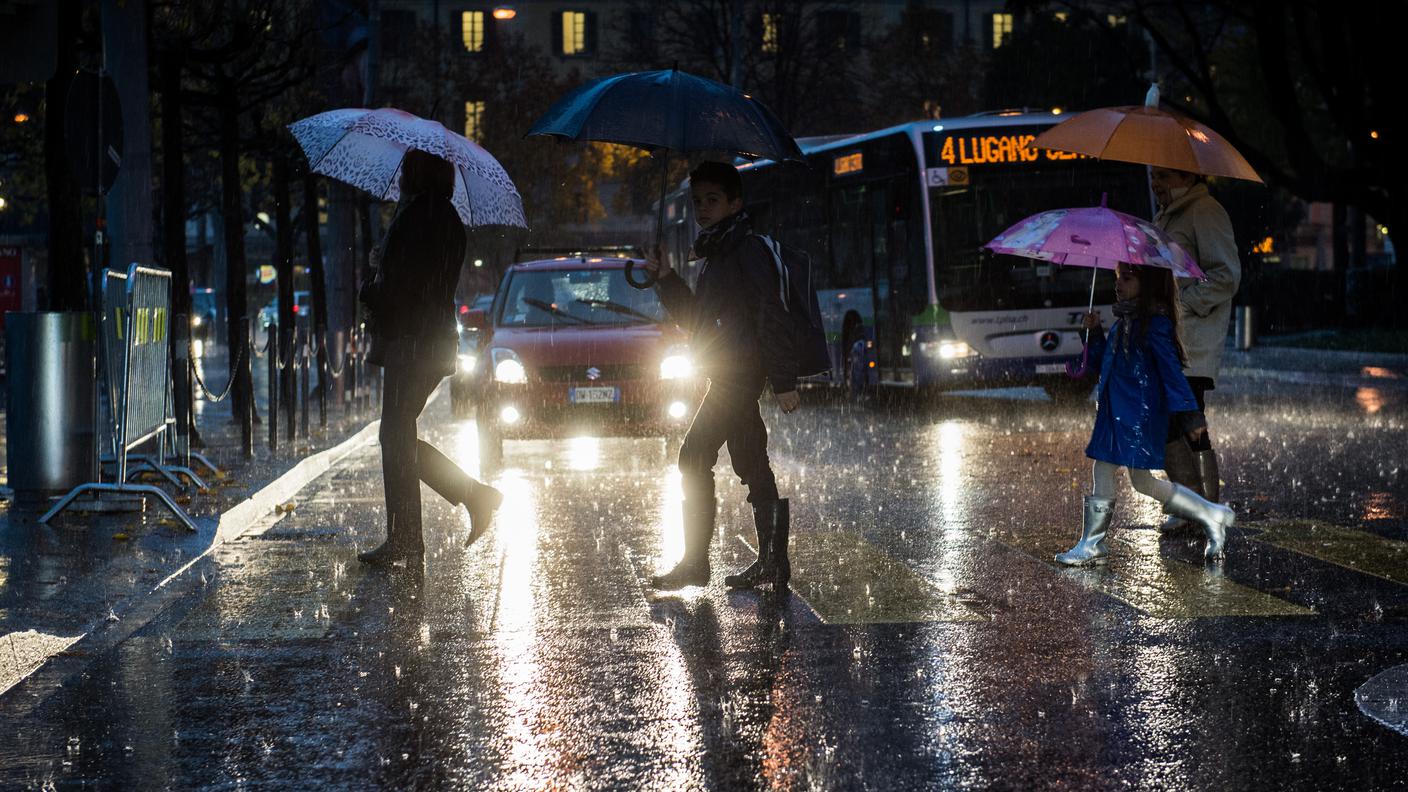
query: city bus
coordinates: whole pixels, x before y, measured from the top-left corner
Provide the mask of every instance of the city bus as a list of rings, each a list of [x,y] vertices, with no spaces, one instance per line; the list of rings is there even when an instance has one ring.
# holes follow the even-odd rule
[[[1108,206],[1138,216],[1149,216],[1150,201],[1144,167],[1028,148],[1029,140],[1061,119],[1057,112],[1005,111],[937,121],[909,123],[861,134],[800,139],[806,165],[765,161],[741,164],[745,205],[758,231],[809,253],[833,358],[832,373],[819,379],[852,386],[899,385],[931,389],[1039,384],[1054,398],[1088,394],[1091,383],[1074,384],[1065,375],[1065,363],[1078,357],[1082,347],[1080,324],[1089,299],[1092,271],[1019,257],[992,254],[980,246],[1028,215],[1049,209],[1099,205],[1103,195]],[[686,184],[666,196],[665,254],[677,271],[692,282],[698,264],[688,259],[695,231]],[[1114,275],[1100,270],[1096,283],[1097,307],[1109,325]]]

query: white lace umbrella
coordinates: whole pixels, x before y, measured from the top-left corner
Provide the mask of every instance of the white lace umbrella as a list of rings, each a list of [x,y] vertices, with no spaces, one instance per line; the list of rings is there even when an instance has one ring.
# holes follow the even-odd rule
[[[289,125],[289,129],[302,148],[313,171],[363,190],[384,201],[399,200],[399,169],[407,150],[418,149],[454,164],[456,175],[452,202],[466,226],[505,225],[527,228],[521,197],[503,167],[484,148],[436,122],[393,108],[374,109],[350,108],[324,112]]]

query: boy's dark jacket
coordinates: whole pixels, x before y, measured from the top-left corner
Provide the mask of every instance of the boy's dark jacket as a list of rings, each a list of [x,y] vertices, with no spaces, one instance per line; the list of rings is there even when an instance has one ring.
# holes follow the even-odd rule
[[[751,220],[742,212],[702,232],[694,249],[705,258],[693,292],[677,274],[670,270],[658,281],[658,293],[672,319],[690,334],[693,354],[703,373],[712,380],[747,385],[766,376],[776,394],[796,390],[796,363],[792,348],[792,325],[781,296],[775,260],[762,241],[752,234]]]

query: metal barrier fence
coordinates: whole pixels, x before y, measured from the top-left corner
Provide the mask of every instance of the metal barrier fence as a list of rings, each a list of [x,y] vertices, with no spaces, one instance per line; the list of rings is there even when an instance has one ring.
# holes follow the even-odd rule
[[[165,464],[166,436],[174,424],[169,340],[171,272],[133,264],[126,273],[104,270],[100,329],[106,372],[112,451],[110,462],[117,468],[112,483],[100,480],[79,485],[62,498],[39,519],[44,524],[85,494],[106,492],[154,497],[169,509],[189,530],[196,530],[192,519],[165,491],[155,486],[129,483],[129,460],[146,466],[180,486],[176,474],[185,475],[204,490],[204,484],[190,469]],[[131,455],[138,446],[155,439],[155,455]]]

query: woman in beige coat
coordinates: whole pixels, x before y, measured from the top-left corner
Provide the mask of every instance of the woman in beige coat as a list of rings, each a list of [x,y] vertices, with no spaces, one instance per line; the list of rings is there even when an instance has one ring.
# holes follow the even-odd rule
[[[1193,173],[1156,167],[1151,170],[1151,187],[1160,208],[1153,221],[1191,254],[1207,277],[1203,280],[1179,280],[1180,321],[1187,364],[1184,371],[1201,412],[1206,412],[1205,393],[1214,389],[1227,336],[1233,298],[1239,286],[1241,274],[1239,257],[1229,216],[1221,204],[1210,195],[1204,177]],[[1170,428],[1165,454],[1168,478],[1189,488],[1216,504],[1221,493],[1217,456],[1211,444],[1211,432],[1204,432],[1198,441],[1190,443],[1176,426]],[[1174,530],[1188,524],[1180,518],[1169,518],[1163,530]]]

